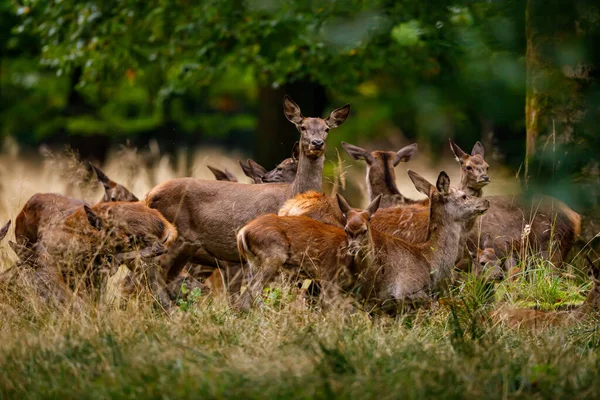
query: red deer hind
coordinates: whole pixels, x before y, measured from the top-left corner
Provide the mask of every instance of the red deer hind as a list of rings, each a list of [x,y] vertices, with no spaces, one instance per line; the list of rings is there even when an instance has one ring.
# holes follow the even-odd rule
[[[285,201],[297,194],[312,190],[321,192],[326,141],[329,130],[340,126],[346,119],[350,110],[349,105],[336,109],[325,119],[304,117],[296,103],[286,96],[283,103],[284,112],[288,120],[296,126],[300,134],[299,157],[296,177],[292,183],[272,183],[260,185],[247,185],[238,183],[187,178],[174,179],[158,185],[147,194],[146,202],[149,206],[158,210],[170,221],[174,223],[179,232],[179,239],[176,246],[172,246],[162,262],[163,273],[168,281],[176,277],[184,263],[201,249],[202,259],[192,259],[194,263],[218,267],[218,260],[239,263],[240,259],[236,243],[236,231],[259,215],[277,212]],[[238,279],[237,287],[232,287],[231,292],[237,292],[242,279]]]

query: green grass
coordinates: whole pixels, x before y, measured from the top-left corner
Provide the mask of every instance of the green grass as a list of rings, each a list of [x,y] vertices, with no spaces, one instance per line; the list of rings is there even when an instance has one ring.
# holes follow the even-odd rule
[[[557,297],[581,301],[584,278],[557,279],[545,263],[539,270],[529,271],[514,281],[499,284],[495,294],[476,280],[467,277],[457,290],[444,298],[439,307],[395,320],[387,318],[374,320],[361,311],[345,316],[307,308],[291,294],[287,286],[265,292],[262,306],[246,315],[234,314],[222,299],[193,296],[170,313],[160,312],[150,299],[142,296],[120,309],[94,305],[81,312],[59,312],[24,294],[17,300],[6,291],[0,293],[2,320],[0,327],[0,398],[162,398],[379,398],[535,398],[594,397],[600,395],[600,330],[594,316],[580,324],[548,329],[541,333],[511,329],[497,323],[489,317],[497,303],[543,302],[542,308],[554,308]]]

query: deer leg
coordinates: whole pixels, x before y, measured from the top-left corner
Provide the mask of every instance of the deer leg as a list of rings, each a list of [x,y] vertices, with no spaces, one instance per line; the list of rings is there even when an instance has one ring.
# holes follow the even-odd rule
[[[272,281],[275,276],[282,268],[284,263],[283,260],[275,258],[268,258],[262,262],[258,262],[255,260],[249,260],[248,263],[251,270],[255,272],[249,280],[245,292],[240,295],[236,300],[234,306],[239,311],[246,312],[250,310],[256,297],[260,295],[267,284]],[[252,267],[256,264],[258,264],[256,268]]]
[[[244,277],[243,272],[244,269],[242,264],[236,263],[225,262],[221,262],[219,268],[222,272],[224,280],[224,283],[229,299],[233,304],[239,296]]]

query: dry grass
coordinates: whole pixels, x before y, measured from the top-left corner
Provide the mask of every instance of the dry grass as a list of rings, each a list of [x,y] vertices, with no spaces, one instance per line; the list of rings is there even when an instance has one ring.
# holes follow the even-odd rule
[[[395,320],[385,318],[374,320],[360,310],[350,315],[328,314],[307,306],[285,282],[266,293],[261,306],[244,316],[233,313],[223,299],[193,295],[170,313],[160,311],[147,293],[142,293],[119,309],[106,303],[86,305],[83,310],[57,310],[26,291],[0,290],[0,362],[4,368],[0,378],[0,398],[380,398],[478,397],[493,398],[534,397],[538,398],[593,397],[600,395],[600,384],[597,379],[600,366],[600,334],[595,316],[579,323],[538,332],[510,329],[489,317],[496,303],[533,305],[550,310],[566,303],[579,305],[590,286],[576,268],[569,277],[560,276],[548,263],[529,259],[533,267],[513,281],[501,283],[494,294],[478,281],[468,278],[436,308]],[[28,197],[35,192],[56,191],[96,201],[102,192],[97,185],[85,184],[76,164],[69,158],[25,160],[14,150],[6,149],[0,158],[2,188],[0,222],[14,218]],[[173,168],[161,157],[149,168],[139,166],[139,154],[129,151],[112,155],[104,170],[141,197],[155,182],[186,174],[183,167]],[[199,151],[191,164],[194,177],[212,177],[205,164],[209,163],[240,173],[236,164],[237,156],[227,157],[213,150]],[[355,165],[346,176],[347,181],[363,181],[363,168]],[[0,262],[5,269],[12,257],[5,243],[0,245]],[[434,176],[436,168],[426,168],[411,163],[411,168]],[[445,170],[458,172],[453,162]]]

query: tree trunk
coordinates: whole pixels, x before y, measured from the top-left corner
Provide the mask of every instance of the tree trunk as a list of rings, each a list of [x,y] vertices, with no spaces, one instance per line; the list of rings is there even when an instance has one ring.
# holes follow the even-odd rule
[[[254,154],[255,160],[268,169],[272,168],[285,158],[290,156],[293,145],[299,138],[299,133],[293,124],[289,122],[283,114],[282,103],[285,94],[289,95],[300,107],[304,116],[309,117],[321,117],[325,109],[327,99],[324,86],[311,82],[302,81],[300,82],[287,84],[280,88],[274,89],[269,86],[260,86],[259,91],[259,117]]]
[[[526,10],[526,26],[527,48],[526,52],[527,72],[526,123],[527,134],[526,145],[526,179],[533,173],[533,160],[537,153],[551,151],[556,154],[556,148],[575,141],[577,136],[577,125],[581,123],[589,108],[588,90],[591,86],[593,73],[597,66],[588,50],[592,48],[593,32],[598,30],[598,22],[591,21],[593,15],[598,15],[600,8],[591,0],[568,2],[557,0],[528,0]],[[552,157],[554,162],[560,161]]]
[[[597,153],[600,143],[597,126],[600,115],[600,55],[597,50],[600,34],[600,4],[595,0],[580,0],[573,2],[558,0],[528,0],[526,10],[527,66],[526,127],[527,131],[526,150],[526,177],[530,191],[542,192],[562,199],[579,212],[589,217],[584,219],[582,238],[586,240],[595,236],[600,219],[591,217],[597,215],[600,207],[599,166]]]

